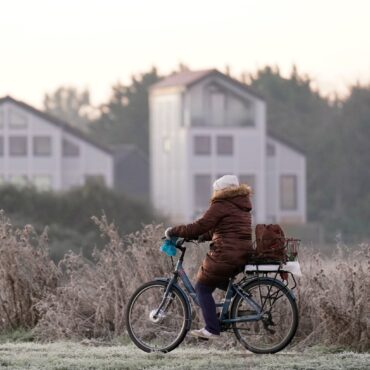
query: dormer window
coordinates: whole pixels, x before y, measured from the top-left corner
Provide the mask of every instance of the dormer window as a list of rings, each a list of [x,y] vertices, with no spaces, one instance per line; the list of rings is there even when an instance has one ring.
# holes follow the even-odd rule
[[[225,103],[226,99],[225,98],[225,94],[220,91],[215,90],[217,91],[212,91],[210,97],[211,121],[211,125],[217,126],[221,126],[225,125]]]
[[[221,83],[212,82],[205,86],[203,92],[202,101],[196,94],[196,99],[192,102],[191,111],[191,121],[193,126],[233,127],[251,127],[255,126],[255,101],[236,89],[232,89],[220,82]]]

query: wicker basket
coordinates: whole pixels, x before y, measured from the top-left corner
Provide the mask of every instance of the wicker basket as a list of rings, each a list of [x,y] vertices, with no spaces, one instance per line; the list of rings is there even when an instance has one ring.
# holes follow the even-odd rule
[[[257,252],[257,245],[256,241],[253,242],[252,247],[249,258],[250,263],[254,262],[259,264],[264,263],[284,263],[288,261],[296,261],[298,258],[298,251],[301,240],[294,238],[277,238],[269,240],[263,240],[270,245],[271,240],[276,241],[278,240],[281,241],[281,246],[276,248],[266,249],[261,252]],[[274,258],[273,254],[274,255],[280,254],[280,258]]]

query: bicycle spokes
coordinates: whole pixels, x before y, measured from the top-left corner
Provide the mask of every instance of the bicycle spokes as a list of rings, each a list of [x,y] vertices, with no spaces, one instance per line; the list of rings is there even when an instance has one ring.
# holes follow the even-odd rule
[[[259,318],[252,321],[244,321],[233,324],[233,329],[240,342],[247,348],[256,353],[271,353],[279,351],[287,345],[294,335],[298,321],[298,314],[296,305],[294,300],[287,290],[275,281],[261,279],[253,282],[246,285],[245,289],[248,293],[250,298],[261,307],[262,311]],[[231,315],[233,319],[253,315],[251,308],[247,300],[241,297],[237,297],[233,305]]]
[[[147,351],[168,351],[186,332],[186,320],[188,316],[186,305],[180,295],[174,291],[169,291],[165,297],[166,286],[164,282],[153,282],[148,284],[138,291],[131,301],[127,316],[128,328],[130,336],[139,347]]]

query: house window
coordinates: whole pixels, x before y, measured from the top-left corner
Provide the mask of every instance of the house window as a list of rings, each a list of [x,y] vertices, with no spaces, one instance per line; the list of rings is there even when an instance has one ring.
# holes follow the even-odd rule
[[[79,151],[79,146],[72,142],[66,139],[63,139],[62,144],[62,150],[63,156],[68,157],[75,157],[79,156],[80,150]]]
[[[10,178],[11,185],[12,184],[19,187],[23,187],[27,185],[28,181],[28,180],[26,175],[11,175]]]
[[[33,138],[33,154],[36,156],[47,156],[51,155],[51,138],[47,136],[37,136]]]
[[[33,183],[36,188],[41,191],[46,191],[51,189],[52,181],[52,179],[50,175],[37,175],[33,177]]]
[[[0,156],[3,156],[4,154],[4,137],[2,136],[0,136]]]
[[[9,152],[10,156],[26,156],[27,154],[27,137],[25,136],[10,136],[9,139]]]
[[[197,210],[202,210],[207,208],[209,204],[209,200],[211,195],[211,175],[205,174],[198,174],[194,176],[194,208]]]
[[[297,175],[281,175],[280,180],[280,206],[282,210],[297,210]]]
[[[27,126],[27,119],[26,115],[25,115],[13,110],[10,110],[9,120],[10,124],[10,127],[15,128],[26,128]]]
[[[275,145],[271,144],[272,143],[267,143],[266,149],[267,155],[268,156],[275,156],[276,152],[276,150]]]
[[[212,137],[203,135],[201,136],[194,136],[193,141],[193,153],[196,155],[210,155],[211,153],[211,138]]]
[[[218,136],[216,145],[217,147],[217,154],[220,155],[233,155],[233,137],[231,136]]]

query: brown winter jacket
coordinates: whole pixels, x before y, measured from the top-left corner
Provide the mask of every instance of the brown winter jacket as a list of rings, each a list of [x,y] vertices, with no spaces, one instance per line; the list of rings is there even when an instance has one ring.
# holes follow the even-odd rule
[[[198,272],[197,281],[203,284],[211,286],[219,286],[224,285],[228,278],[236,274],[240,271],[242,266],[246,264],[248,257],[248,252],[252,249],[251,237],[252,233],[251,222],[251,213],[252,206],[250,200],[250,188],[246,185],[241,185],[236,188],[228,188],[218,192],[212,197],[210,207],[201,218],[191,224],[174,227],[170,230],[170,235],[177,236],[189,239],[197,239],[200,235],[205,240],[212,240],[210,246],[210,250],[207,254]]]

